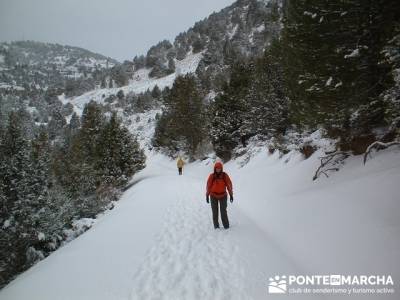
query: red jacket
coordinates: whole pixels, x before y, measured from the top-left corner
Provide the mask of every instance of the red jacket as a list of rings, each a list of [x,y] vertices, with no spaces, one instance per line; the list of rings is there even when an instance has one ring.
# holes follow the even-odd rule
[[[232,197],[233,195],[233,190],[232,183],[228,174],[222,171],[218,175],[215,170],[218,166],[222,170],[223,168],[221,161],[214,164],[214,173],[211,173],[208,178],[207,182],[206,191],[206,195],[209,196],[209,195],[213,198],[221,199],[226,197],[227,195],[227,190]]]

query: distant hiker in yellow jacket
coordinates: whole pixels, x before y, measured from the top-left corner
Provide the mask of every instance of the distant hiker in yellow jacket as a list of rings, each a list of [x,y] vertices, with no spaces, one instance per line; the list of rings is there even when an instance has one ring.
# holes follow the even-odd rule
[[[182,175],[182,170],[185,163],[180,156],[177,161],[177,164],[179,175]]]

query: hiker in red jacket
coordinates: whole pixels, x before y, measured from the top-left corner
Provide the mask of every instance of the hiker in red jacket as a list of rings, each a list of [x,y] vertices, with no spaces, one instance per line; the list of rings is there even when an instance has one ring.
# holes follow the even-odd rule
[[[214,166],[214,172],[209,175],[207,182],[206,200],[208,204],[211,196],[211,206],[212,210],[214,227],[215,229],[219,228],[218,215],[218,206],[220,206],[221,217],[222,223],[225,229],[229,229],[229,222],[227,214],[227,189],[230,196],[230,202],[233,203],[233,194],[232,183],[227,173],[223,172],[223,166],[221,162],[216,162]]]

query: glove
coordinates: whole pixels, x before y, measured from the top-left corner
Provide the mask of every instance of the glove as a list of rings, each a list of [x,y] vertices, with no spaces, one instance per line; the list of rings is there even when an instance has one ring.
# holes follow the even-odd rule
[[[209,203],[209,196],[207,194],[206,198],[206,202]]]
[[[230,195],[230,201],[232,204],[233,200],[233,195]]]

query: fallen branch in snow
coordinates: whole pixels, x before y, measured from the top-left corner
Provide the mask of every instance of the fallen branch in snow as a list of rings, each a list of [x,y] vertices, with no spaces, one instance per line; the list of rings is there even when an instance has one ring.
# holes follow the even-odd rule
[[[349,155],[349,153],[341,151],[337,152],[329,152],[325,153],[328,155],[321,157],[319,157],[321,162],[321,164],[316,171],[315,176],[314,174],[313,180],[315,180],[322,174],[323,174],[327,177],[329,177],[327,173],[327,172],[332,171],[338,171],[340,165],[344,163],[343,162]]]
[[[366,162],[368,157],[373,149],[376,149],[376,151],[383,150],[395,145],[400,145],[400,142],[396,141],[391,142],[387,143],[382,142],[378,141],[376,141],[369,145],[364,154],[363,162],[364,164],[364,166]]]

